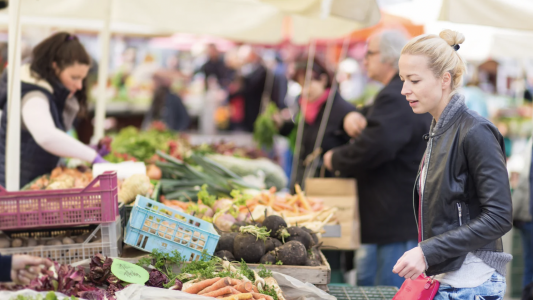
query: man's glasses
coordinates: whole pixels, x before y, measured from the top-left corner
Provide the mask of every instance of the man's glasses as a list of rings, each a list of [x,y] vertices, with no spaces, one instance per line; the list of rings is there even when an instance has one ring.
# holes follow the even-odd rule
[[[367,50],[367,52],[365,54],[365,59],[368,59],[369,56],[374,56],[372,55],[378,54],[381,52],[379,51],[373,51]]]

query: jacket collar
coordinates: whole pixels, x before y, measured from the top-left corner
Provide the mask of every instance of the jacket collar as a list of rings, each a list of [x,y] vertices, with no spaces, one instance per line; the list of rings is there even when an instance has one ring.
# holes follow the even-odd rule
[[[454,94],[450,100],[450,101],[442,113],[440,117],[438,122],[435,122],[435,119],[433,119],[430,130],[431,136],[439,135],[443,133],[452,126],[462,113],[468,109],[465,103],[464,96],[460,94]]]
[[[66,100],[70,92],[65,86],[58,81],[54,82],[50,82],[44,79],[39,78],[35,73],[30,70],[30,64],[26,64],[21,67],[21,71],[20,76],[21,82],[29,84],[34,85],[43,89],[53,95],[60,100]]]
[[[46,80],[38,78],[38,77],[34,75],[30,68],[30,64],[26,64],[21,67],[20,76],[20,80],[23,82],[30,84],[35,85],[44,89],[48,91],[52,94],[53,94],[54,90],[52,86]]]

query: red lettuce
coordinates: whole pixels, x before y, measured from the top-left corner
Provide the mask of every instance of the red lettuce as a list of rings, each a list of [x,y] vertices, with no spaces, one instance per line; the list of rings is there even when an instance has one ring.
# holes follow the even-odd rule
[[[100,285],[104,283],[112,273],[111,272],[111,267],[113,260],[110,258],[105,257],[101,254],[97,254],[91,259],[90,266],[90,272],[87,279],[98,285]]]
[[[164,288],[164,286],[163,285],[168,283],[169,282],[169,278],[164,274],[158,270],[154,269],[152,269],[149,273],[149,279],[146,285],[149,286],[153,287]]]

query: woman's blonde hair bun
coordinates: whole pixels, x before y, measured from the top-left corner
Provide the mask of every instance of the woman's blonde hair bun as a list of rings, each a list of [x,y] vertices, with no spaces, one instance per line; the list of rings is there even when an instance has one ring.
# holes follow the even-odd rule
[[[444,39],[447,43],[447,44],[451,46],[461,44],[465,41],[465,38],[463,34],[459,32],[450,30],[451,29],[446,29],[442,31],[441,31],[439,35],[440,38]]]

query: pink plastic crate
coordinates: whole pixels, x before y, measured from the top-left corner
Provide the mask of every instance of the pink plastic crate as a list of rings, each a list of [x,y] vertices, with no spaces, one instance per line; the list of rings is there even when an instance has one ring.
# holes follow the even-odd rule
[[[119,213],[118,207],[117,184],[117,176],[115,171],[102,174],[97,177],[84,189],[75,189],[7,192],[4,188],[0,186],[0,230],[47,227],[82,225],[114,222]]]

